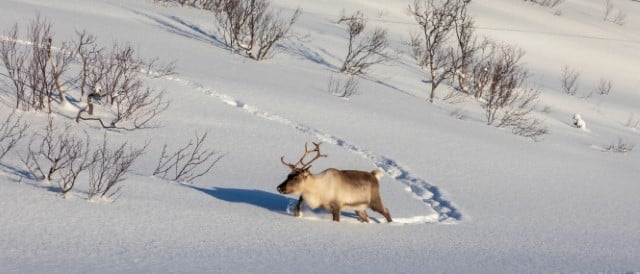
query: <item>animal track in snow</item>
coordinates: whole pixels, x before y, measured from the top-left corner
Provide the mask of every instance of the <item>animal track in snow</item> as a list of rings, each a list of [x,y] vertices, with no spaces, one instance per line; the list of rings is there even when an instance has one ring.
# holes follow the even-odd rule
[[[439,188],[431,184],[427,181],[412,174],[409,169],[391,158],[376,153],[348,142],[344,139],[330,134],[304,124],[295,122],[279,115],[270,113],[263,111],[225,94],[220,93],[206,87],[199,83],[175,77],[167,77],[167,79],[179,82],[201,91],[218,99],[225,104],[242,110],[258,117],[291,127],[303,133],[310,135],[323,142],[332,144],[357,154],[372,161],[374,165],[381,169],[395,181],[405,184],[412,193],[419,199],[435,211],[435,213],[427,216],[417,216],[406,218],[394,218],[394,222],[407,224],[420,223],[451,222],[461,220],[461,213],[444,197],[443,197]]]

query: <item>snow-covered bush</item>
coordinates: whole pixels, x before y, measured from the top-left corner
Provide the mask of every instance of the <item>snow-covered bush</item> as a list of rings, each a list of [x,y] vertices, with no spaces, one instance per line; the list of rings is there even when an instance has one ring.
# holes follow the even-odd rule
[[[573,117],[573,123],[576,127],[581,129],[586,130],[586,123],[582,118],[580,114],[576,113]]]

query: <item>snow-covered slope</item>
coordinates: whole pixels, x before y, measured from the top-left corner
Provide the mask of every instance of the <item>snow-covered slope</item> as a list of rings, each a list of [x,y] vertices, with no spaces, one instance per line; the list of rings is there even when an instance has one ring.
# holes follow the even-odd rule
[[[618,0],[613,3],[628,14],[624,27],[602,20],[604,5],[598,0],[568,0],[560,6],[562,16],[554,15],[555,10],[511,0],[471,1],[470,11],[481,34],[525,48],[525,64],[532,73],[531,82],[541,87],[542,97],[536,114],[545,119],[550,133],[539,143],[484,124],[482,109],[471,100],[461,104],[427,103],[426,74],[403,52],[397,60],[374,68],[360,83],[360,93],[346,100],[327,93],[329,77],[337,71],[345,54],[346,32],[334,22],[341,11],[363,10],[372,24],[388,28],[394,49],[405,52],[409,33],[416,28],[404,10],[410,1],[361,0],[273,1],[287,13],[300,6],[304,12],[293,30],[309,38],[283,42],[274,58],[258,63],[220,48],[211,14],[195,9],[154,5],[152,1],[116,0],[5,0],[0,3],[0,28],[6,29],[16,22],[23,26],[38,13],[54,22],[55,38],[70,39],[78,29],[87,29],[106,46],[114,40],[130,42],[145,57],[159,56],[164,60],[176,60],[176,75],[152,80],[152,85],[166,89],[172,106],[159,117],[164,127],[130,132],[107,132],[114,142],[126,140],[137,146],[149,141],[149,147],[123,185],[122,195],[114,203],[86,201],[83,181],[63,200],[54,185],[19,178],[23,169],[18,150],[2,159],[0,177],[0,273],[174,272],[197,273],[307,272],[312,273],[343,272],[421,273],[430,272],[623,272],[640,270],[640,222],[635,211],[640,207],[640,154],[637,149],[625,154],[603,152],[600,148],[619,141],[640,144],[640,129],[624,126],[630,116],[640,119],[640,16],[640,2]],[[303,218],[294,218],[289,210],[298,197],[280,195],[275,188],[289,172],[278,157],[297,158],[305,142],[323,141],[322,150],[330,156],[314,163],[313,170],[317,172],[329,167],[369,170],[380,168],[386,172],[381,182],[382,197],[396,223],[387,224],[382,217],[372,212],[375,223],[359,224],[353,214],[344,211],[341,223],[332,222],[329,212],[305,210]],[[226,154],[213,171],[191,185],[168,182],[150,175],[164,143],[182,144],[196,132],[209,131],[208,147]],[[581,72],[579,95],[569,96],[560,91],[560,71],[565,64]],[[603,76],[614,84],[611,95],[590,94]],[[44,113],[22,113],[35,130],[44,122]],[[587,132],[571,126],[573,113],[580,113],[587,123]],[[12,100],[4,91],[0,96],[2,116],[9,114]],[[98,128],[84,125],[97,143],[104,133]],[[64,110],[59,110],[55,122],[73,123]],[[463,112],[466,119],[458,120],[450,113]],[[8,80],[2,76],[0,87],[4,90]]]

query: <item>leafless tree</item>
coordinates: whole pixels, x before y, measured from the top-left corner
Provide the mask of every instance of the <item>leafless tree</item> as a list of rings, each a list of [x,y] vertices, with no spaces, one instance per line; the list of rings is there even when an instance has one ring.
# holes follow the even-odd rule
[[[281,11],[277,12],[270,8],[270,2],[266,0],[216,0],[211,6],[220,32],[226,45],[232,49],[237,49],[241,50],[249,57],[256,60],[262,60],[270,56],[276,42],[288,37],[292,26],[298,19],[301,13],[301,9],[296,9],[288,20],[280,18]]]
[[[578,83],[577,81],[581,73],[577,71],[570,68],[569,66],[565,65],[562,69],[561,80],[562,84],[562,88],[565,93],[571,95],[575,95],[577,92],[578,87]]]
[[[346,81],[342,81],[338,79],[332,75],[329,80],[328,87],[328,91],[332,94],[342,98],[348,98],[358,93],[359,81],[359,77],[352,75],[348,75]]]
[[[489,41],[485,39],[479,42],[474,34],[474,30],[475,28],[473,19],[468,13],[466,5],[463,5],[458,11],[457,19],[453,21],[458,51],[451,50],[452,70],[453,75],[458,85],[458,89],[466,93],[469,93],[469,79],[476,52],[484,48]]]
[[[612,81],[604,78],[600,78],[597,88],[598,93],[602,95],[609,95],[612,89]]]
[[[204,148],[205,143],[208,133],[200,135],[196,131],[194,139],[171,154],[167,150],[167,145],[165,144],[153,174],[169,180],[185,182],[189,183],[198,178],[210,172],[214,166],[224,156],[217,152]]]
[[[28,58],[27,52],[19,49],[18,40],[18,25],[14,24],[9,30],[3,33],[6,39],[0,39],[0,56],[6,69],[9,78],[15,89],[16,99],[16,109],[21,107],[25,110],[28,110],[30,105],[26,92],[26,86],[28,72],[26,70],[25,63]]]
[[[101,198],[116,199],[115,195],[121,190],[119,183],[123,181],[126,174],[131,171],[131,167],[136,160],[143,154],[147,147],[147,144],[144,147],[135,149],[130,147],[126,142],[114,149],[110,148],[107,136],[105,133],[102,144],[93,154],[93,158],[95,162],[89,168],[89,182],[88,199]]]
[[[382,63],[390,59],[386,51],[389,45],[387,32],[385,29],[378,27],[374,29],[373,33],[364,37],[360,38],[366,27],[367,21],[361,11],[358,11],[349,16],[342,14],[338,21],[339,24],[346,24],[349,37],[347,54],[340,70],[342,72],[353,74],[360,74],[365,73],[368,68],[376,64]]]
[[[460,10],[467,2],[460,0],[426,0],[422,1],[416,0],[408,8],[409,13],[419,25],[420,29],[419,34],[412,34],[410,43],[414,57],[420,66],[425,68],[429,71],[431,86],[431,92],[429,98],[429,102],[433,103],[435,96],[435,92],[440,83],[449,78],[452,72],[451,59],[451,49],[446,46],[448,36],[454,27],[454,22]]]
[[[4,120],[0,126],[0,160],[10,151],[14,148],[19,141],[25,136],[26,131],[28,127],[27,123],[22,120],[22,117],[17,115],[14,109]]]

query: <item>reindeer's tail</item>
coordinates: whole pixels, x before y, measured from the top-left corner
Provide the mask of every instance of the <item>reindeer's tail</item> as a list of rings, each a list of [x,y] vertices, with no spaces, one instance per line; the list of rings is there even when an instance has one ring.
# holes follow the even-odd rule
[[[375,176],[378,181],[381,179],[384,173],[381,169],[378,169],[371,171],[371,174]]]

